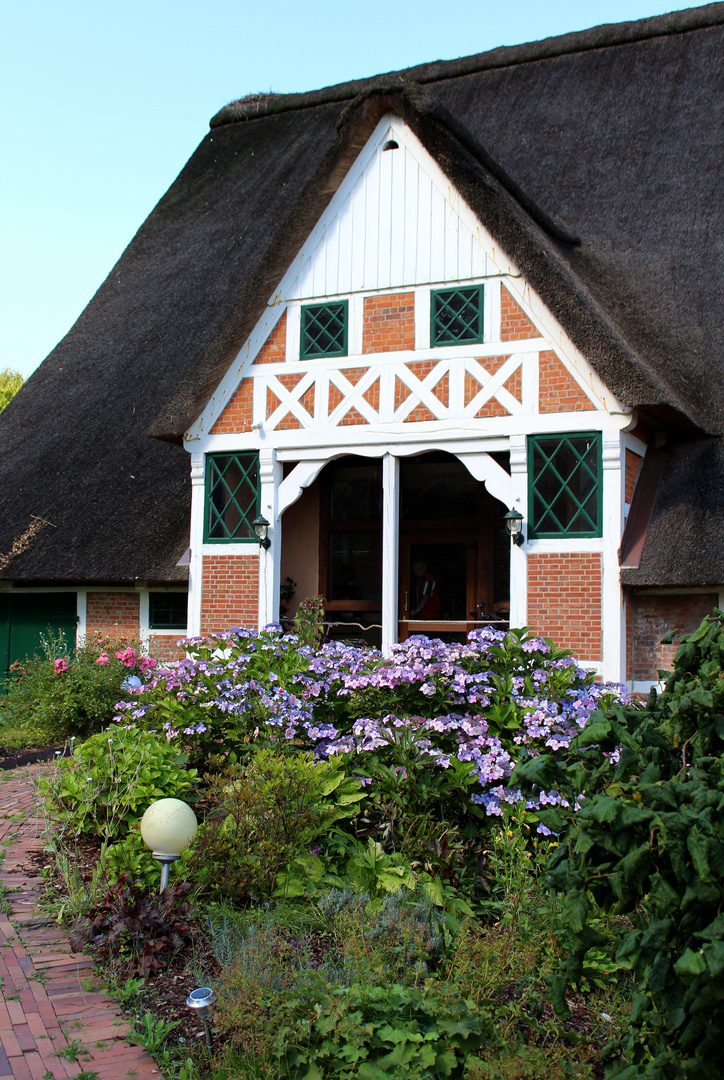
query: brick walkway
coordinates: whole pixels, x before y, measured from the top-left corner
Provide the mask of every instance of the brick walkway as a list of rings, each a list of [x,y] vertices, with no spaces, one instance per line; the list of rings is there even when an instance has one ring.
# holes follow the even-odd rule
[[[28,766],[0,774],[0,858],[0,884],[13,891],[5,898],[13,914],[0,913],[0,1080],[61,1080],[88,1072],[104,1080],[162,1080],[154,1061],[144,1049],[125,1040],[130,1029],[114,1001],[98,988],[91,958],[70,952],[67,933],[36,906],[44,884],[29,859],[29,854],[42,848],[42,824],[34,812],[34,777],[44,766]]]

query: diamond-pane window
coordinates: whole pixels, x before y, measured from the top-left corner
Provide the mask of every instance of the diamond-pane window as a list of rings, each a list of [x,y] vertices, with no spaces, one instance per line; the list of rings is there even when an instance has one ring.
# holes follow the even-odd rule
[[[593,537],[602,535],[602,486],[601,437],[599,433],[533,437],[529,441],[529,535],[536,538],[569,537]]]
[[[479,343],[483,342],[483,286],[468,288],[433,291],[431,295],[431,346],[437,346]]]
[[[259,512],[259,474],[258,453],[242,453],[238,454],[216,454],[207,456],[206,480],[205,540],[213,542],[258,542],[252,524]]]
[[[187,626],[187,611],[188,593],[181,593],[149,592],[149,629],[185,630]]]
[[[301,314],[301,359],[342,356],[347,356],[347,338],[348,304],[346,300],[334,304],[314,305],[303,307]]]

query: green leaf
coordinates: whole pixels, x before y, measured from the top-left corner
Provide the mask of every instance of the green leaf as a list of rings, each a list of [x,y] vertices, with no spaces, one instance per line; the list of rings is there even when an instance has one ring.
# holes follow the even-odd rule
[[[685,952],[674,965],[674,969],[677,975],[685,981],[690,981],[697,976],[703,973],[706,969],[706,962],[702,953],[693,951],[687,948]]]

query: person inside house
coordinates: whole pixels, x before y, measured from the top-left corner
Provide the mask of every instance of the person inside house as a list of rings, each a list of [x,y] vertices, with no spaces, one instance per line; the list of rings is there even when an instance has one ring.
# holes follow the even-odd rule
[[[417,558],[413,563],[412,597],[411,618],[416,619],[441,619],[441,605],[437,583],[432,574],[428,572],[425,560]]]

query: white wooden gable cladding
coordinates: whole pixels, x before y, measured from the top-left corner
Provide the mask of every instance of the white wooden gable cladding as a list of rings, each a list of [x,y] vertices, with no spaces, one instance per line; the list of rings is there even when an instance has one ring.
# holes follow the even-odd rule
[[[190,451],[260,447],[284,449],[381,442],[403,444],[435,439],[506,438],[548,428],[560,430],[560,413],[547,416],[539,414],[539,353],[554,352],[590,404],[566,417],[568,429],[591,427],[592,410],[599,411],[595,427],[606,426],[605,413],[622,411],[586,362],[407,126],[391,114],[381,121],[274,294],[265,313],[202,414],[185,437]],[[485,285],[485,339],[482,344],[430,348],[430,287],[481,282]],[[364,298],[401,289],[414,294],[414,349],[376,353],[362,352]],[[349,300],[348,356],[300,361],[300,314],[303,302]],[[220,434],[211,431],[242,379],[253,379],[252,431]],[[540,337],[500,341],[501,284],[539,332]],[[254,365],[254,361],[284,312],[287,316],[285,360]],[[398,147],[384,150],[390,140]]]
[[[289,295],[297,300],[429,283],[473,279],[500,272],[487,253],[479,223],[415,137],[399,121],[386,129],[361,157],[367,160],[329,224],[320,223],[322,235],[303,260],[301,272]],[[385,151],[381,148],[389,141],[398,142],[398,149]]]

